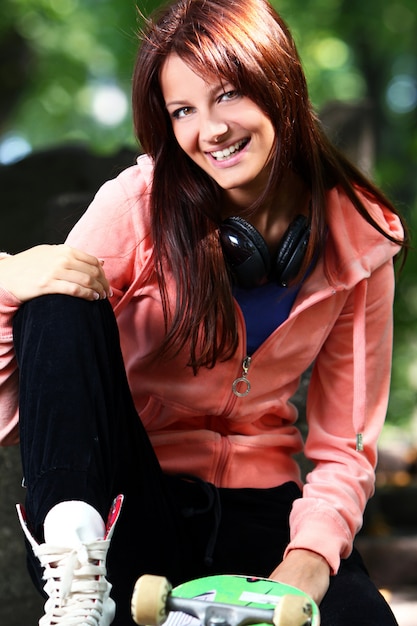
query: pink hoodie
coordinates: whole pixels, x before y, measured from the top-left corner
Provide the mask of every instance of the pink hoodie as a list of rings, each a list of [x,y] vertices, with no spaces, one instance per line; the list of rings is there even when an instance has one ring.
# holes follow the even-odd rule
[[[254,353],[246,375],[252,388],[246,397],[237,397],[232,391],[233,382],[242,375],[246,349],[245,321],[237,304],[240,344],[233,358],[195,376],[186,364],[187,354],[156,363],[149,356],[163,336],[163,319],[159,292],[153,268],[152,245],[149,228],[148,188],[153,173],[150,158],[142,155],[136,164],[102,187],[90,207],[68,237],[68,243],[105,260],[104,268],[114,292],[112,302],[119,326],[126,369],[134,401],[164,470],[170,473],[187,472],[223,487],[272,487],[292,480],[301,485],[300,472],[293,455],[303,450],[316,468],[307,476],[302,498],[295,502],[291,516],[291,542],[288,549],[303,548],[322,554],[336,573],[340,559],[349,556],[354,536],[361,526],[364,507],[373,492],[377,442],[385,417],[389,390],[392,341],[392,308],[394,281],[392,258],[399,249],[367,224],[338,189],[329,191],[327,214],[329,232],[325,259],[332,272],[332,285],[324,275],[322,260],[304,283],[289,317]],[[18,418],[16,365],[12,346],[11,323],[19,302],[0,288],[0,437],[4,445],[17,441],[16,427]],[[298,387],[300,375],[315,362],[307,400],[308,435],[305,446],[295,424],[298,412],[290,400]],[[369,210],[382,227],[398,238],[403,234],[398,218],[382,207],[363,199]]]

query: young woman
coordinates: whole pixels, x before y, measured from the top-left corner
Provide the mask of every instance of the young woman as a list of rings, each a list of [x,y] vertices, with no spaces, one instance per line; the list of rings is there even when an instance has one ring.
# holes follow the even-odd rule
[[[178,0],[146,23],[134,73],[133,104],[136,133],[145,154],[131,167],[103,187],[64,245],[38,247],[0,261],[1,361],[1,435],[4,444],[17,442],[18,411],[26,497],[26,515],[19,513],[29,543],[30,570],[39,587],[43,570],[47,600],[41,624],[76,623],[101,625],[130,623],[129,601],[135,578],[143,572],[163,574],[174,583],[198,576],[224,572],[269,577],[300,587],[320,603],[323,626],[396,624],[391,611],[372,584],[353,545],[367,500],[373,494],[377,441],[385,417],[389,387],[392,336],[393,258],[407,245],[400,217],[385,196],[335,150],[325,137],[309,102],[305,80],[292,38],[279,16],[264,0]],[[304,371],[314,362],[307,403],[308,435],[305,446],[296,425],[297,412],[291,401]],[[302,450],[314,467],[303,482],[294,456]],[[125,495],[122,509],[118,499],[107,531],[103,521],[116,495]]]

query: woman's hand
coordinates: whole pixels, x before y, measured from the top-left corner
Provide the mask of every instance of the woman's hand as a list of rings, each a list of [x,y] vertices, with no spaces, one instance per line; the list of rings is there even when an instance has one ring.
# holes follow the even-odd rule
[[[299,588],[306,593],[319,605],[328,589],[330,580],[330,568],[326,560],[318,554],[308,550],[296,549],[289,552],[287,556],[274,571],[270,576],[271,579]]]
[[[23,252],[5,258],[0,261],[0,284],[22,302],[47,294],[62,294],[74,296],[89,300],[103,299],[111,295],[111,289],[103,271],[103,262],[84,252],[64,244],[58,245],[40,245],[29,249]]]

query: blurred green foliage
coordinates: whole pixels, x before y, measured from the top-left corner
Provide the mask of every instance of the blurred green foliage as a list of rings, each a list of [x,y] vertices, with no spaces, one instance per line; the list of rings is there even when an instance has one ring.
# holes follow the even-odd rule
[[[137,43],[137,11],[133,0],[2,0],[0,19],[0,39],[14,33],[26,46],[24,85],[9,114],[0,127],[0,147],[18,137],[33,149],[73,140],[87,142],[94,150],[106,152],[134,144],[130,115],[130,79]],[[375,145],[375,161],[372,174],[376,181],[394,201],[406,217],[412,233],[417,231],[417,9],[415,0],[273,0],[274,5],[286,20],[295,37],[308,78],[312,100],[317,109],[332,101],[353,102],[362,101],[370,104]],[[417,256],[413,249],[398,283],[395,310],[396,318],[393,380],[388,422],[417,430]],[[4,62],[0,82],[12,88],[16,75],[16,57]],[[138,7],[146,14],[161,3],[156,0],[138,0]]]
[[[128,113],[120,124],[103,126],[94,116],[94,91],[99,86],[117,86],[129,98],[131,69],[134,61],[136,43],[136,11],[134,3],[129,1],[85,0],[3,0],[0,22],[0,33],[11,27],[27,42],[29,49],[29,62],[27,81],[23,96],[4,129],[6,133],[18,132],[35,148],[48,144],[71,140],[86,141],[101,151],[112,151],[116,146],[132,142],[131,126]]]

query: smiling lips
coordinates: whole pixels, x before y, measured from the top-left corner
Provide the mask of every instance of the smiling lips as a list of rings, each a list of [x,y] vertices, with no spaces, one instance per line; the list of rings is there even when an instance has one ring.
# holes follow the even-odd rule
[[[238,141],[234,144],[222,150],[214,151],[210,153],[213,158],[217,161],[221,161],[226,159],[235,153],[239,151],[248,143],[249,139],[243,139]]]

